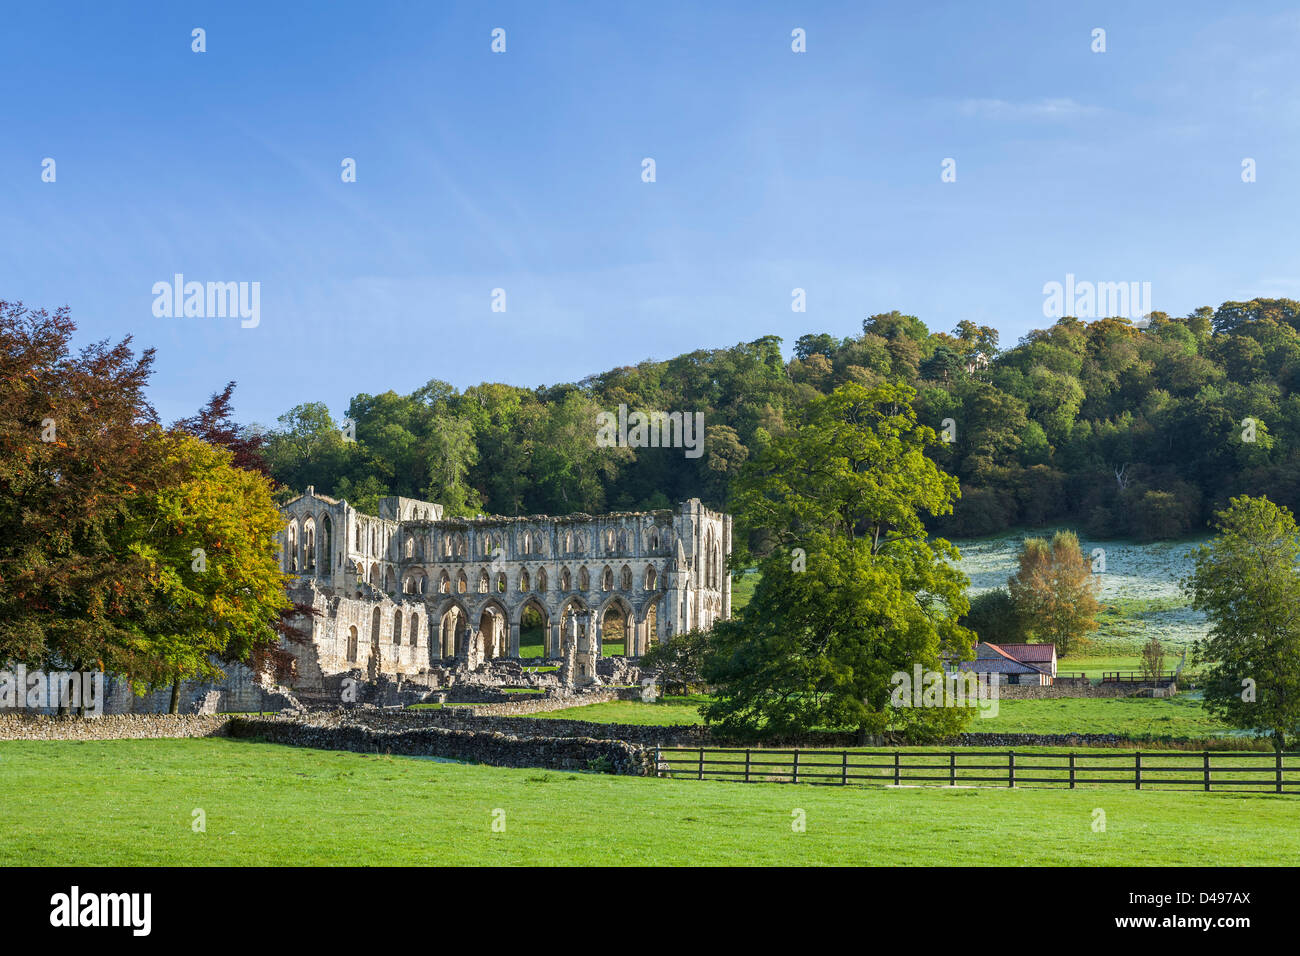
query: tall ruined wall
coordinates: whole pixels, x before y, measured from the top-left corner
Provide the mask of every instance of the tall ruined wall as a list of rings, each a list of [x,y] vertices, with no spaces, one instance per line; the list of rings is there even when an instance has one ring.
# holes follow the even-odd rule
[[[579,671],[590,678],[610,626],[623,633],[625,654],[638,657],[650,644],[730,616],[730,516],[708,510],[695,498],[675,510],[555,517],[445,519],[437,504],[404,498],[381,499],[381,517],[371,517],[311,489],[282,507],[287,526],[279,538],[284,569],[298,578],[294,598],[311,604],[320,612],[310,623],[312,647],[299,650],[299,686],[318,684],[322,676],[356,668],[375,674],[413,674],[445,660],[518,656],[523,615],[529,609],[542,619],[545,656],[559,659],[573,643]]]

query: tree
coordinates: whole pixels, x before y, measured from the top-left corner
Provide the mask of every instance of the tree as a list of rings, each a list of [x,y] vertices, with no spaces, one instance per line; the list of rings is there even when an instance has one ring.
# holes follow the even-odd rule
[[[864,386],[849,384],[810,404],[796,429],[772,439],[743,470],[734,496],[737,523],[768,548],[754,597],[736,619],[715,623],[701,675],[717,692],[705,715],[736,736],[805,733],[819,727],[854,728],[862,735],[898,728],[921,739],[955,733],[970,715],[963,708],[896,708],[891,705],[892,676],[915,667],[939,672],[945,657],[969,655],[969,635],[956,621],[967,609],[964,576],[950,563],[959,556],[948,542],[928,537],[918,513],[945,514],[958,491],[956,479],[941,472],[924,451],[938,440],[932,429],[918,424],[911,403],[915,391],[905,385]]]
[[[1227,508],[1217,513],[1217,537],[1193,551],[1194,569],[1183,583],[1193,607],[1204,612],[1210,623],[1209,637],[1195,646],[1197,660],[1208,665],[1203,683],[1207,710],[1237,728],[1267,730],[1279,752],[1300,732],[1300,603],[1295,599],[1300,590],[1300,536],[1292,513],[1265,498],[1234,497]]]
[[[463,418],[440,418],[435,420],[431,431],[427,465],[430,476],[430,484],[424,495],[428,499],[442,503],[448,516],[471,516],[483,506],[475,491],[468,486],[466,479],[469,470],[477,460],[478,452],[474,440],[474,430],[471,421]]]
[[[138,643],[153,599],[140,557],[123,546],[122,528],[135,499],[157,492],[167,480],[162,432],[143,394],[154,358],[152,349],[136,357],[127,338],[116,344],[96,343],[74,353],[69,346],[75,327],[67,309],[30,311],[18,303],[0,302],[0,660],[48,670],[101,668],[111,673],[135,674],[147,663]]]
[[[142,496],[132,506],[133,515],[123,531],[130,551],[140,559],[154,599],[137,645],[143,663],[135,675],[147,684],[173,683],[173,711],[180,680],[222,677],[217,660],[248,662],[276,643],[282,612],[289,607],[274,536],[281,526],[281,516],[272,498],[270,481],[260,473],[235,467],[232,452],[181,433],[168,436],[166,462],[174,478],[152,495]]]
[[[272,432],[266,443],[265,454],[273,475],[290,489],[303,490],[309,483],[325,489],[333,489],[342,465],[348,453],[344,437],[325,404],[314,402],[297,405],[279,418],[280,429]]]
[[[656,673],[665,693],[689,693],[703,686],[704,682],[701,672],[702,665],[710,646],[710,636],[708,632],[694,629],[686,633],[678,635],[669,641],[652,643],[641,656],[639,665],[643,673]]]
[[[969,612],[961,619],[961,624],[970,630],[982,641],[988,643],[1021,643],[1025,639],[1024,625],[1017,608],[1006,590],[999,588],[984,593],[970,600]]]
[[[1037,641],[1055,643],[1058,655],[1063,657],[1070,653],[1081,639],[1098,626],[1095,619],[1099,609],[1097,598],[1098,582],[1092,575],[1074,532],[1058,530],[1050,542],[1042,538],[1025,539],[1019,557],[1019,569],[1008,581],[1010,596],[1030,635]]]
[[[262,448],[266,439],[264,434],[234,422],[231,398],[236,384],[231,380],[220,393],[214,393],[208,403],[193,416],[175,422],[171,429],[192,435],[212,445],[225,448],[232,453],[232,463],[234,467],[259,472],[269,476],[267,464],[262,454]]]
[[[1152,635],[1144,645],[1140,655],[1140,670],[1145,681],[1156,681],[1163,673],[1165,654],[1162,644],[1157,636]]]

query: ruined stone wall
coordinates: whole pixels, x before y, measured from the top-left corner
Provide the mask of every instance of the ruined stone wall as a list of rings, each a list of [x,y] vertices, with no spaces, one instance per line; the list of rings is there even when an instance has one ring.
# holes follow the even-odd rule
[[[545,656],[559,660],[568,644],[575,644],[575,672],[586,681],[595,681],[608,629],[621,630],[625,654],[638,657],[650,644],[731,616],[731,581],[726,566],[731,548],[731,516],[709,511],[695,498],[675,510],[553,517],[445,519],[440,505],[403,498],[381,498],[378,518],[310,490],[282,507],[287,526],[279,535],[283,568],[298,579],[290,594],[320,612],[303,626],[312,635],[310,648],[287,648],[299,658],[299,686],[316,690],[327,675],[359,667],[371,674],[415,674],[453,659],[469,661],[519,656],[523,612],[530,607],[543,616]]]

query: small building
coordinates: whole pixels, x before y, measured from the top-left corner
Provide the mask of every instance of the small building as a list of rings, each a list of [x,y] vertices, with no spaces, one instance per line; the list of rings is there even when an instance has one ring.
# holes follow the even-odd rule
[[[972,671],[989,682],[1010,685],[1050,685],[1054,683],[1057,672],[1057,660],[1055,644],[1039,643],[994,644],[981,642],[975,645],[975,660],[961,663],[960,669]]]

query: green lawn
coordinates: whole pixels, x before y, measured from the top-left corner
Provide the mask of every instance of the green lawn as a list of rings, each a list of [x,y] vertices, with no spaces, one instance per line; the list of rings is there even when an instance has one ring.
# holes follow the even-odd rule
[[[1295,796],[1009,789],[873,789],[664,780],[463,765],[429,760],[340,753],[219,739],[78,742],[0,742],[0,865],[268,865],[507,864],[1166,865],[1300,865]],[[206,812],[206,833],[191,832],[192,811]],[[493,832],[494,810],[504,811],[505,831]],[[1105,812],[1105,832],[1093,832],[1098,809]],[[802,814],[807,832],[793,832],[791,822]],[[592,816],[593,806],[619,810]]]
[[[1199,694],[1184,693],[1172,698],[1065,698],[1034,700],[1000,700],[997,717],[976,717],[967,729],[972,732],[1062,733],[1111,733],[1140,738],[1147,736],[1197,738],[1232,734],[1232,728],[1216,720],[1205,711]]]
[[[1035,700],[1000,700],[997,715],[992,717],[974,717],[967,728],[968,732],[991,733],[1112,733],[1139,739],[1150,737],[1201,738],[1232,735],[1231,729],[1213,718],[1204,710],[1199,694],[1185,694],[1172,698],[1066,698]],[[529,716],[642,725],[701,724],[697,706],[708,698],[695,697],[666,697],[652,704],[635,701],[615,701],[559,710]]]
[[[653,703],[646,703],[639,701],[611,701],[528,715],[529,717],[585,720],[602,723],[622,723],[636,725],[666,725],[703,723],[698,711],[699,704],[709,699],[702,695],[687,696],[666,696]]]
[[[739,573],[733,573],[732,580],[732,591],[731,604],[733,613],[737,612],[745,607],[751,599],[761,576],[757,569],[749,569]]]

